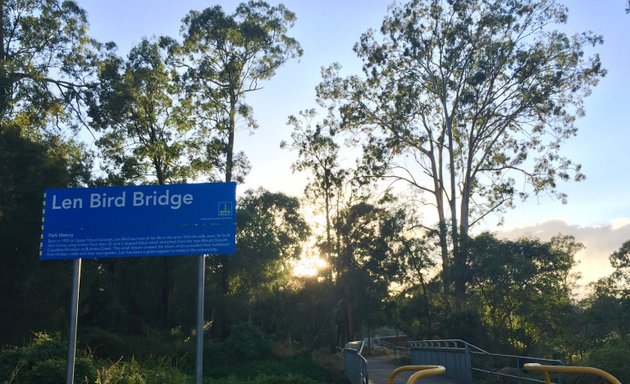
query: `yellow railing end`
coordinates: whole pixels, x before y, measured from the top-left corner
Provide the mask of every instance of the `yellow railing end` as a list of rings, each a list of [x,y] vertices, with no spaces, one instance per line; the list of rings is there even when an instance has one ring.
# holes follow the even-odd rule
[[[615,377],[607,372],[597,368],[581,366],[563,366],[543,365],[536,363],[527,363],[523,365],[525,370],[536,372],[541,372],[545,374],[545,379],[547,384],[551,384],[549,373],[563,373],[586,374],[591,374],[602,378],[613,384],[621,384],[621,382]]]
[[[395,377],[399,374],[403,372],[407,372],[411,371],[416,372],[407,380],[407,384],[413,384],[419,379],[425,377],[443,374],[446,370],[445,367],[437,365],[404,365],[396,368],[388,377],[385,384],[392,384]]]

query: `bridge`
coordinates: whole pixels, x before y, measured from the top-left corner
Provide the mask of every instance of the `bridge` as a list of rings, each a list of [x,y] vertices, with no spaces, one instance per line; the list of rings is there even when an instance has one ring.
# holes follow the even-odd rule
[[[550,367],[560,367],[564,364],[558,360],[521,356],[489,353],[460,339],[412,341],[403,346],[388,342],[386,337],[374,341],[376,347],[380,352],[373,356],[366,357],[364,350],[365,345],[362,341],[348,343],[343,350],[344,367],[345,375],[352,384],[386,384],[388,377],[397,366],[408,365],[443,366],[447,371],[442,375],[424,377],[417,381],[418,384],[471,384],[476,381],[511,383],[545,383],[539,375],[527,373],[521,368],[526,364],[543,364]],[[403,372],[396,376],[392,384],[405,384],[413,372]],[[563,374],[554,376],[554,383],[563,384]]]

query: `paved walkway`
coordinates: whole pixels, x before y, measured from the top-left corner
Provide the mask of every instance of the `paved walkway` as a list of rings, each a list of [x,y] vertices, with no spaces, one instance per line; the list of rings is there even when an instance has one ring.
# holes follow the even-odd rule
[[[392,371],[398,366],[389,360],[387,356],[368,357],[369,379],[370,384],[385,384],[387,378]],[[454,381],[438,376],[430,376],[432,377],[423,378],[416,381],[417,384],[455,384]],[[413,372],[401,372],[394,380],[393,384],[405,384]]]

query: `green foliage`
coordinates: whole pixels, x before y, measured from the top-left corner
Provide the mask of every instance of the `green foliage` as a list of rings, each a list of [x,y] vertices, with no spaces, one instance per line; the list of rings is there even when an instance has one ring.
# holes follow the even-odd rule
[[[516,241],[500,240],[485,232],[470,241],[471,262],[470,290],[479,301],[479,310],[492,345],[508,347],[522,353],[532,353],[534,347],[543,348],[539,353],[551,353],[570,315],[571,269],[575,263],[574,258],[575,254],[582,246],[571,237],[556,237],[547,243],[525,238]]]
[[[239,246],[231,266],[234,270],[232,285],[240,292],[250,292],[254,296],[262,296],[275,288],[285,286],[288,278],[289,262],[299,257],[302,250],[302,245],[310,232],[309,228],[300,210],[301,206],[299,200],[281,193],[273,193],[262,189],[246,191],[243,196],[239,198],[237,217],[237,239]]]
[[[85,154],[83,146],[58,136],[46,136],[39,139],[27,136],[25,130],[20,127],[3,125],[0,130],[0,289],[3,293],[0,321],[0,343],[16,344],[28,338],[33,331],[58,331],[67,325],[65,310],[71,278],[69,264],[62,262],[44,263],[39,260],[39,248],[42,206],[44,188],[58,188],[82,185],[89,180],[90,158]]]
[[[145,378],[141,371],[139,364],[134,360],[128,363],[119,361],[107,366],[101,368],[97,371],[95,384],[146,384]]]
[[[616,295],[630,297],[630,239],[622,244],[619,250],[615,251],[609,258],[611,265],[615,270],[611,277],[616,283],[615,289],[617,290]]]
[[[160,184],[183,182],[195,178],[200,172],[207,173],[209,169],[200,153],[200,143],[203,139],[195,129],[190,102],[186,100],[184,86],[179,82],[174,68],[168,65],[166,59],[167,51],[158,43],[144,39],[130,51],[126,59],[110,54],[99,66],[100,86],[90,93],[90,107],[91,127],[101,135],[96,143],[106,164],[109,183],[118,184],[151,182],[155,180]]]
[[[186,69],[184,80],[193,97],[193,102],[202,125],[210,128],[204,138],[209,159],[224,175],[214,175],[226,181],[242,180],[249,166],[243,153],[234,153],[234,136],[238,118],[243,119],[247,127],[256,128],[252,110],[245,102],[245,94],[259,89],[259,82],[272,78],[277,69],[290,59],[301,56],[302,51],[298,42],[287,34],[297,17],[283,5],[272,6],[263,1],[251,1],[239,5],[233,14],[227,15],[220,6],[209,7],[201,11],[191,11],[183,20],[182,32],[184,42],[180,45],[171,40],[172,59]]]
[[[310,378],[292,374],[287,376],[275,375],[260,375],[247,381],[248,383],[261,384],[313,384],[322,383]],[[241,378],[237,377],[226,377],[228,378],[214,379],[210,379],[204,380],[204,383],[209,384],[239,384],[243,382]]]
[[[321,365],[314,361],[312,357],[308,354],[300,354],[292,357],[281,359],[268,355],[262,358],[244,358],[244,356],[234,356],[225,360],[215,361],[210,361],[211,366],[206,366],[206,376],[212,377],[213,383],[215,379],[220,382],[230,382],[233,380],[247,381],[254,380],[266,380],[284,382],[285,380],[291,382],[300,382],[303,380],[308,383],[313,382],[330,383],[336,380],[335,376]]]
[[[12,378],[12,383],[19,384],[34,384],[38,383],[49,384],[57,384],[65,381],[68,344],[58,337],[54,337],[44,333],[37,333],[32,341],[24,347],[7,349],[0,352],[0,378]],[[75,365],[75,378],[80,381],[87,380],[91,382],[95,379],[96,369],[94,361],[87,355],[78,354]]]
[[[127,362],[123,361],[118,361],[104,366],[97,371],[95,384],[149,384],[153,383],[168,384],[186,384],[190,382],[190,377],[184,373],[171,367],[160,365],[156,366],[148,365],[141,365],[136,359]]]
[[[50,0],[23,1],[17,0],[8,0],[0,3],[3,30],[0,53],[0,83],[2,84],[0,96],[0,125],[15,124],[31,134],[39,134],[54,125],[64,127],[77,125],[75,118],[82,101],[82,91],[93,85],[91,74],[94,67],[93,63],[101,46],[87,36],[88,23],[85,11],[72,1]]]
[[[231,329],[230,334],[223,344],[223,351],[233,358],[237,358],[254,359],[269,356],[272,349],[271,343],[259,328],[249,322],[234,325]]]
[[[591,351],[588,356],[581,365],[593,367],[601,369],[615,376],[620,382],[625,383],[630,382],[630,363],[628,360],[628,354],[630,351],[630,339],[627,337],[623,338],[615,338],[609,340],[599,347]],[[581,375],[576,377],[566,377],[571,380],[570,383],[581,384],[595,384],[602,381],[592,376],[585,375]]]

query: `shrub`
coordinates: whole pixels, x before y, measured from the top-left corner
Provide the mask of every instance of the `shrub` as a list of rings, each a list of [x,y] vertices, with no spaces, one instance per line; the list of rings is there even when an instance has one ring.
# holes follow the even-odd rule
[[[608,372],[624,383],[630,383],[630,361],[627,356],[630,352],[630,338],[620,338],[618,339],[610,340],[600,347],[592,351],[587,358],[584,365],[598,368]]]
[[[65,382],[67,363],[67,344],[57,336],[53,336],[43,333],[36,333],[34,339],[24,347],[5,349],[0,355],[0,377],[7,382],[23,384],[56,384]],[[79,355],[75,361],[75,378],[77,382],[94,382],[96,371],[95,363],[89,356]]]
[[[233,357],[240,358],[251,359],[269,356],[272,350],[272,345],[261,330],[250,322],[238,324],[232,327],[230,334],[223,344],[223,351],[227,354]]]
[[[309,378],[298,375],[259,375],[254,378],[247,381],[250,384],[318,384],[321,383]],[[204,380],[204,384],[241,384],[244,382],[241,378],[234,376],[231,376],[218,379],[208,379]]]
[[[116,333],[112,332],[96,327],[80,327],[78,337],[82,347],[89,348],[92,354],[100,358],[118,359],[118,358],[130,356],[132,353],[132,349],[125,337]]]
[[[141,374],[139,365],[134,359],[130,362],[126,362],[118,361],[100,368],[96,374],[96,384],[145,384],[145,377]]]

